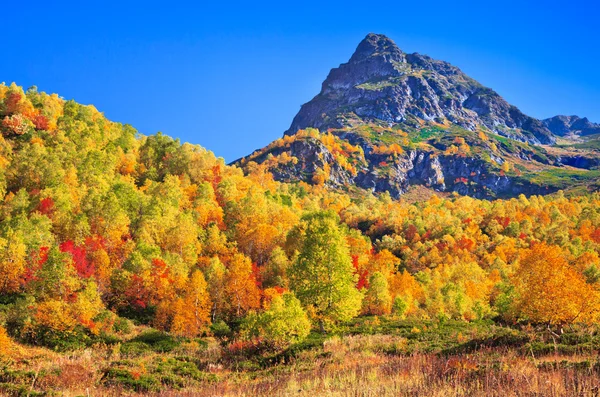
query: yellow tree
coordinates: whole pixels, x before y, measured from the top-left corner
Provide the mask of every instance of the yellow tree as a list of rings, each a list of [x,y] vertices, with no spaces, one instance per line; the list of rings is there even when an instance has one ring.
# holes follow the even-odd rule
[[[238,317],[251,309],[256,309],[260,307],[260,291],[258,288],[250,259],[242,254],[234,254],[229,263],[227,274],[225,280],[225,292],[229,305],[231,311]]]
[[[190,278],[187,284],[182,298],[177,299],[173,309],[174,313],[171,328],[171,332],[177,335],[192,337],[198,336],[210,323],[210,314],[211,304],[209,295],[207,289],[207,284],[201,271],[195,271]]]
[[[6,239],[0,237],[0,293],[10,293],[17,292],[20,286],[21,277],[25,271],[26,257],[26,247],[19,235],[10,230]]]
[[[513,277],[517,293],[515,307],[519,316],[535,323],[546,323],[550,325],[560,325],[578,322],[587,323],[593,321],[600,307],[599,295],[592,285],[587,283],[582,274],[568,263],[560,247],[539,243],[524,253],[519,266]]]
[[[8,335],[4,327],[0,326],[0,357],[5,357],[7,358],[11,356],[15,350],[16,345],[14,343]]]

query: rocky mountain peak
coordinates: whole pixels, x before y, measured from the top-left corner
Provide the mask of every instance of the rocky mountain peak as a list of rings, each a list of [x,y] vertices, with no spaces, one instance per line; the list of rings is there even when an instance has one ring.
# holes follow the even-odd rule
[[[394,61],[398,62],[404,60],[404,54],[393,41],[386,36],[379,34],[369,33],[359,44],[356,50],[350,59],[349,63],[357,63],[365,60],[371,57],[380,57],[387,61]]]
[[[543,121],[544,125],[554,134],[560,136],[583,136],[596,134],[600,134],[600,124],[594,123],[585,117],[582,118],[575,115],[570,116],[562,115],[558,115],[544,120]]]
[[[393,197],[400,197],[416,185],[439,192],[452,192],[482,198],[516,197],[521,194],[547,194],[569,186],[587,189],[600,168],[600,145],[597,140],[587,141],[600,134],[600,126],[578,116],[557,116],[543,121],[526,115],[493,90],[482,85],[451,64],[419,53],[404,53],[389,37],[371,32],[360,43],[348,62],[332,69],[323,83],[321,91],[310,101],[302,106],[284,137],[238,161],[239,165],[250,171],[258,164],[270,171],[276,180],[290,182],[301,181],[345,190],[357,188],[375,192],[387,192]],[[564,136],[559,147],[548,148],[539,144],[553,144],[557,136]],[[565,145],[568,141],[574,142],[570,149]]]
[[[407,55],[390,39],[383,35],[370,33],[360,43],[348,62],[332,69],[324,82],[320,93],[302,107],[285,134],[290,135],[309,127],[325,130],[329,128],[342,128],[371,123],[388,126],[421,120],[427,122],[449,122],[473,131],[481,127],[513,139],[534,144],[553,143],[555,139],[547,127],[538,120],[525,115],[517,108],[507,103],[500,95],[466,75],[458,68],[446,62],[416,53]]]

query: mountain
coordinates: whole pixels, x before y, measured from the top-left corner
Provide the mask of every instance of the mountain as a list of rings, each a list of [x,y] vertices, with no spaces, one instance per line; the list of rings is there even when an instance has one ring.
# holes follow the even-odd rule
[[[546,125],[534,118],[525,115],[517,108],[507,103],[500,95],[466,75],[459,69],[446,62],[436,60],[418,53],[404,54],[392,40],[383,35],[369,34],[360,44],[348,62],[332,70],[322,86],[321,92],[309,102],[304,104],[285,134],[292,134],[301,129],[311,127],[321,129],[345,127],[367,122],[373,122],[391,126],[398,123],[409,122],[414,117],[428,121],[447,120],[466,129],[474,131],[479,127],[485,127],[499,134],[514,139],[535,144],[552,143],[556,140]]]
[[[600,134],[600,124],[592,123],[586,118],[581,118],[575,115],[571,116],[559,115],[543,120],[543,124],[554,134],[560,136],[582,136]]]
[[[569,141],[573,136],[594,134],[599,126],[579,117],[558,116],[543,121],[526,115],[491,89],[484,86],[451,64],[416,53],[406,54],[387,36],[370,33],[362,40],[348,62],[332,69],[322,85],[320,93],[303,105],[282,138],[238,161],[244,169],[255,163],[265,167],[280,181],[302,181],[343,189],[361,188],[377,192],[388,192],[394,197],[401,197],[415,184],[440,192],[454,192],[479,198],[515,197],[520,194],[546,194],[562,189],[595,189],[600,155],[598,142]],[[560,146],[556,145],[558,136],[562,139]]]

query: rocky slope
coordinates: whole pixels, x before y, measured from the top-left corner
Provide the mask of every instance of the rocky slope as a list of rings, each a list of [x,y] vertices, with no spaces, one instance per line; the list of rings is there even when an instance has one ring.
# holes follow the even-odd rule
[[[594,134],[599,126],[581,118],[560,116],[542,121],[525,115],[492,90],[483,86],[449,63],[418,54],[406,54],[392,41],[383,35],[369,34],[359,45],[349,61],[331,70],[319,94],[303,106],[282,138],[237,162],[248,171],[252,162],[268,168],[276,179],[284,181],[303,181],[343,189],[357,187],[375,192],[388,192],[394,197],[400,197],[413,185],[422,185],[437,191],[451,191],[480,198],[514,197],[520,194],[543,194],[574,186],[594,187],[600,171],[588,170],[600,166],[600,144],[577,141],[578,146],[565,144],[565,136]],[[561,147],[554,147],[557,135],[562,137]]]

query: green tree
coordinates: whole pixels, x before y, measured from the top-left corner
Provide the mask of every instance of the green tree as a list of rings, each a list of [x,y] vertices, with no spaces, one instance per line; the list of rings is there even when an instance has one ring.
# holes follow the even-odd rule
[[[278,286],[286,288],[288,283],[287,280],[287,270],[289,266],[289,261],[283,249],[277,246],[272,252],[266,264],[261,267],[262,286],[266,288]]]
[[[305,339],[310,332],[311,324],[307,315],[303,309],[299,300],[291,292],[287,292],[282,295],[274,297],[269,308],[262,313],[258,314],[251,312],[244,320],[242,326],[242,334],[247,337],[260,336],[277,345],[282,347],[292,343],[299,342]]]
[[[302,221],[306,223],[305,235],[301,245],[301,250],[297,259],[290,270],[290,284],[292,289],[309,312],[318,320],[322,332],[325,332],[325,322],[348,321],[358,314],[361,307],[362,295],[355,287],[356,279],[345,237],[338,224],[338,217],[331,212],[314,212],[305,216]]]
[[[392,303],[392,298],[389,289],[387,278],[380,272],[374,272],[369,279],[369,287],[366,293],[363,304],[364,312],[368,314],[377,315],[390,314]]]

